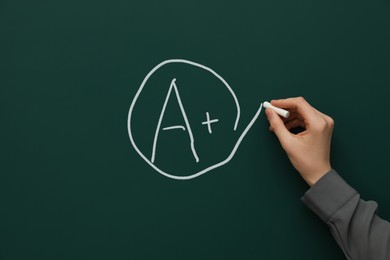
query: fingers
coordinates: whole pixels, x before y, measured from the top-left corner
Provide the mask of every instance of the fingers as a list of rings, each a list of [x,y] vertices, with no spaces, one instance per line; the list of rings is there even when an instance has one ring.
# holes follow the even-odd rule
[[[291,136],[291,134],[278,114],[271,109],[267,108],[265,112],[266,112],[267,117],[268,121],[269,119],[270,127],[272,130],[276,135],[281,143]]]
[[[290,116],[287,118],[281,117],[281,119],[282,119],[284,123],[286,123],[295,119],[299,119],[303,121],[304,121],[304,118],[299,113],[295,112],[290,112]]]
[[[304,120],[310,121],[314,120],[317,115],[317,111],[303,98],[302,97],[298,97],[296,98],[289,98],[285,99],[273,100],[271,102],[272,105],[290,110],[292,113],[296,113],[300,115]]]

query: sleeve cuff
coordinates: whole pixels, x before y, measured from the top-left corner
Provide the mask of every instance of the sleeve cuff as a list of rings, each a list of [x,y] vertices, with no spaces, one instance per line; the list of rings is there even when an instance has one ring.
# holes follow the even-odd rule
[[[304,195],[301,199],[305,205],[311,209],[315,213],[325,222],[326,222],[341,208],[353,197],[358,193],[350,186],[338,175],[336,171],[332,169],[332,170],[327,173],[310,188]]]

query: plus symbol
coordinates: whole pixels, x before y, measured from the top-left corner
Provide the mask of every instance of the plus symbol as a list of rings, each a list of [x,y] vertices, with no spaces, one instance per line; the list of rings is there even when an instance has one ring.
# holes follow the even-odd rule
[[[211,134],[212,133],[211,124],[214,123],[218,122],[220,120],[216,119],[210,120],[210,117],[208,112],[206,112],[206,116],[207,120],[203,122],[202,121],[202,125],[207,125],[208,129],[208,132]]]

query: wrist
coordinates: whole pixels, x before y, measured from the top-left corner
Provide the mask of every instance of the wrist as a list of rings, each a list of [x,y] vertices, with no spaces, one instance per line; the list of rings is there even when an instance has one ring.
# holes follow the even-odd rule
[[[306,179],[304,176],[304,179],[309,186],[312,186],[319,180],[327,173],[332,169],[331,166],[327,166],[322,169],[315,172],[309,173],[311,174],[306,175]]]

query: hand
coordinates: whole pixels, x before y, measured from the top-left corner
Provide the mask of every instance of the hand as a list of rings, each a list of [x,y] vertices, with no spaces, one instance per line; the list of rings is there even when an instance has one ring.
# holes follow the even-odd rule
[[[334,122],[332,118],[320,112],[314,108],[302,97],[298,97],[271,101],[272,105],[289,110],[291,115],[286,119],[281,119],[278,114],[271,109],[266,109],[266,114],[270,124],[270,130],[275,133],[292,164],[307,183],[311,186],[317,182],[322,176],[332,169],[330,163],[330,146]],[[297,134],[290,133],[290,130],[300,126],[306,130]]]

